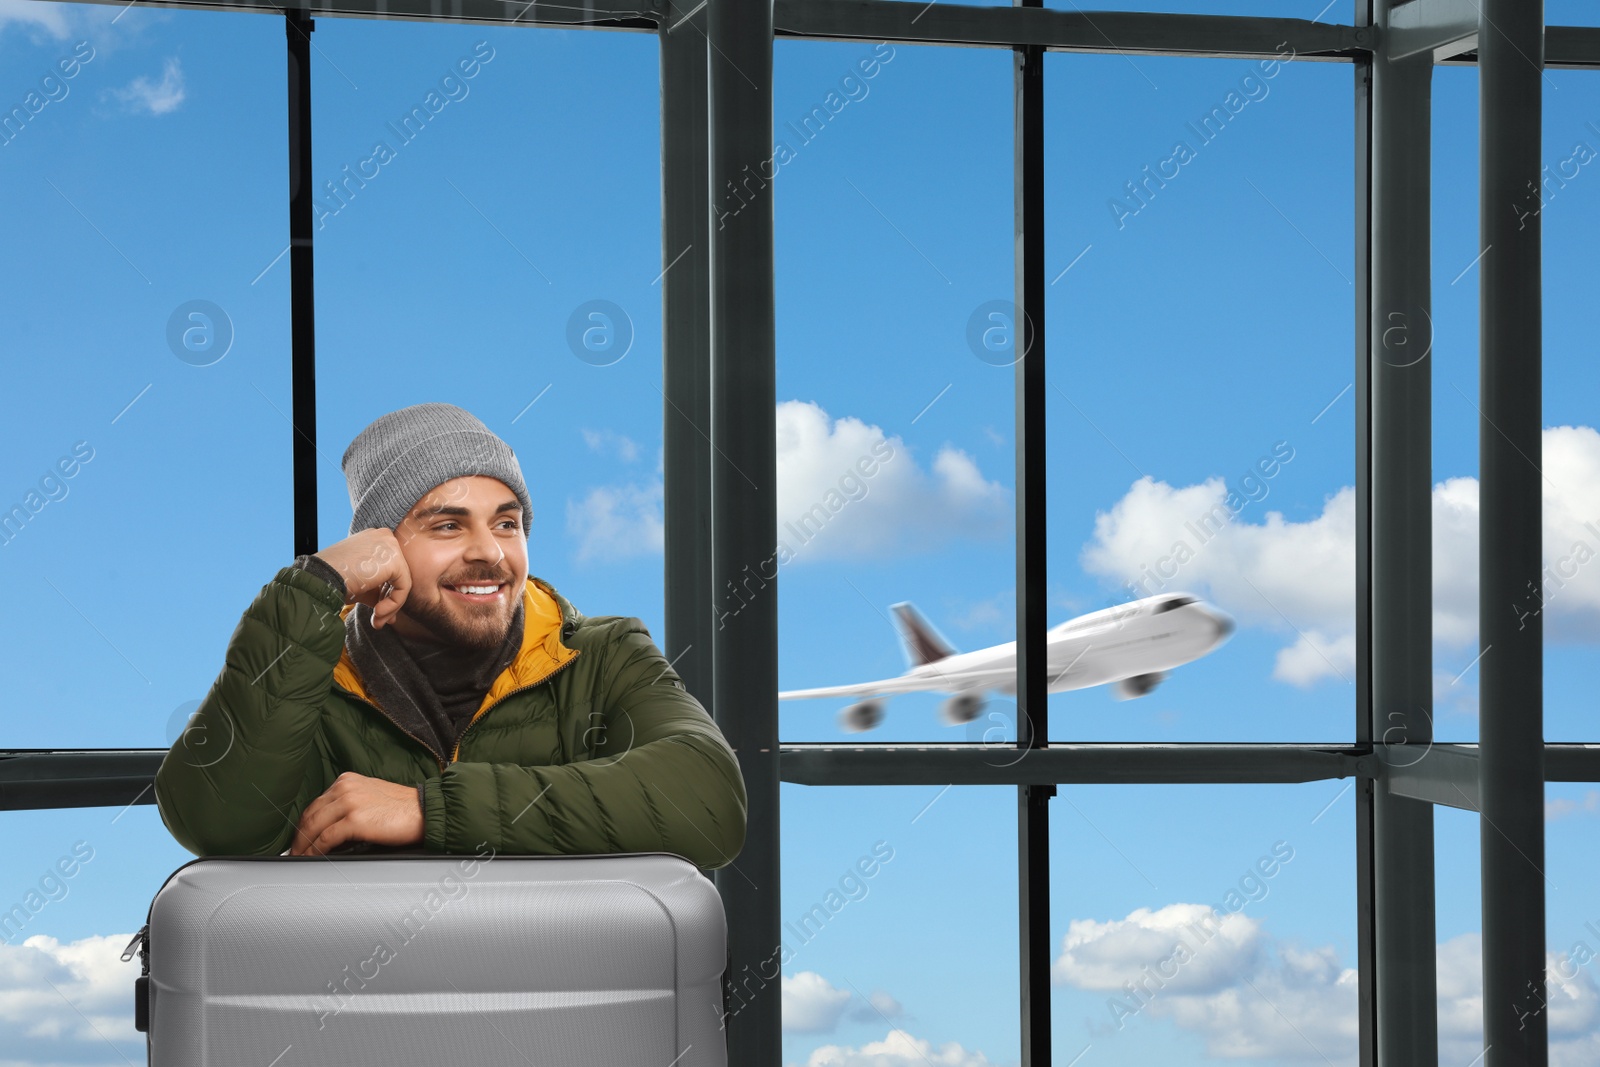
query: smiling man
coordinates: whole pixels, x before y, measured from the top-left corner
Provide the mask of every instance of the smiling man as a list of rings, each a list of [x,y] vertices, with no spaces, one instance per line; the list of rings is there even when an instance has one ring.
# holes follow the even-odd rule
[[[382,416],[356,437],[342,459],[354,513],[348,538],[281,569],[246,611],[229,644],[222,672],[156,774],[155,789],[160,816],[179,842],[197,855],[320,855],[335,850],[394,848],[458,854],[673,852],[708,870],[728,865],[743,846],[747,798],[735,755],[714,722],[684,686],[637,617],[583,615],[548,583],[528,574],[527,527],[533,511],[513,450],[472,415],[453,405],[428,402]]]

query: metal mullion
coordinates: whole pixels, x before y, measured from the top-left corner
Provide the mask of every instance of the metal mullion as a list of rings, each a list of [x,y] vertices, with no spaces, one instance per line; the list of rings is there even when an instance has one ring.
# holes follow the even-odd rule
[[[1371,530],[1371,310],[1372,56],[1357,57],[1354,66],[1354,289],[1355,328],[1354,333],[1356,529],[1356,660],[1355,739],[1360,745],[1372,744],[1371,637],[1372,631]],[[1375,962],[1377,951],[1374,911],[1376,900],[1374,813],[1374,780],[1357,780],[1354,792],[1358,1007],[1358,1067],[1377,1067]],[[1356,0],[1355,21],[1358,26],[1372,26],[1372,0]]]
[[[1014,386],[1016,433],[1016,556],[1018,748],[1036,751],[1048,744],[1048,719],[1045,636],[1048,626],[1046,597],[1045,354],[1043,48],[1027,45],[1014,50],[1014,277],[1016,313],[1013,320]],[[1048,1067],[1051,1061],[1049,822],[1048,799],[1057,792],[1053,784],[1018,785],[1018,858],[1021,1067]],[[1042,0],[1015,0],[1019,7],[1038,8]]]
[[[1355,747],[1278,744],[1251,745],[1194,743],[1168,744],[1054,743],[1038,748],[993,747],[974,743],[928,744],[880,743],[845,747],[824,743],[786,744],[779,746],[782,781],[811,785],[957,785],[1156,784],[1292,784],[1380,773],[1378,758]]]
[[[707,49],[703,9],[664,28],[659,34],[661,105],[663,379],[664,553],[665,653],[688,690],[708,708],[713,706],[711,659],[716,600],[711,570],[711,498],[712,452],[706,431],[710,425],[710,188],[708,165]]]
[[[1520,611],[1533,587],[1542,601],[1542,427],[1541,170],[1543,31],[1543,0],[1483,0],[1479,38],[1480,188],[1480,454],[1480,742],[1479,746],[1484,1034],[1486,1067],[1544,1067],[1549,1058],[1545,963],[1546,957],[1542,611]]]
[[[1049,50],[1097,53],[1203,56],[1218,58],[1268,58],[1278,55],[1280,43],[1289,42],[1298,60],[1348,61],[1353,54],[1371,50],[1373,38],[1369,29],[1297,19],[1251,16],[1047,9],[1032,3],[1001,7],[925,3],[920,0],[775,0],[775,28],[778,35],[833,40],[890,40],[908,43],[1003,48],[1037,45]]]
[[[1431,53],[1392,61],[1381,48],[1372,60],[1371,131],[1372,174],[1368,220],[1370,279],[1366,344],[1370,386],[1370,589],[1382,591],[1370,601],[1371,735],[1374,743],[1428,745],[1432,738],[1431,354],[1430,203]],[[1426,802],[1374,787],[1370,792],[1372,931],[1369,942],[1376,1067],[1428,1067],[1438,1060],[1433,807]],[[1390,6],[1380,0],[1376,12],[1380,40],[1386,40]]]
[[[295,556],[315,553],[321,545],[318,537],[315,362],[314,281],[313,277],[315,213],[312,167],[311,34],[314,22],[303,10],[286,11],[287,75],[291,321],[293,543]]]
[[[309,0],[299,6],[308,16],[321,17],[484,25],[547,26],[561,28],[656,32],[658,21],[663,19],[664,4],[659,6],[637,0],[587,0],[581,5],[543,5],[523,0],[453,0],[448,11],[441,11],[437,0]],[[139,7],[282,15],[285,8],[271,0],[136,0]],[[62,0],[103,4],[120,8],[128,6],[128,0]]]
[[[708,196],[730,185],[749,199],[716,211],[710,230],[711,490],[712,576],[715,595],[742,585],[750,600],[712,631],[713,716],[737,756],[747,792],[746,834],[742,852],[730,865],[712,872],[728,918],[732,996],[741,1002],[726,1021],[729,1064],[772,1065],[782,1063],[781,992],[776,974],[764,974],[781,944],[776,575],[769,581],[743,572],[771,559],[776,541],[776,433],[772,175],[759,173],[772,154],[773,44],[770,0],[710,0],[706,11],[709,131]]]

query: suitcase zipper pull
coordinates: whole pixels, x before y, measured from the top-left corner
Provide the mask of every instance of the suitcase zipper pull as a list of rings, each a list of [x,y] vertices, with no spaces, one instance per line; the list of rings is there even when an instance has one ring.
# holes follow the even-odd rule
[[[143,946],[146,942],[149,928],[147,923],[134,935],[121,955],[121,960],[126,962],[131,960],[136,950],[143,952]]]
[[[134,999],[135,1031],[148,1034],[150,1029],[150,985],[148,947],[148,936],[149,926],[148,921],[132,938],[120,958],[125,962],[130,960],[137,949],[141,959],[141,973],[135,980]]]

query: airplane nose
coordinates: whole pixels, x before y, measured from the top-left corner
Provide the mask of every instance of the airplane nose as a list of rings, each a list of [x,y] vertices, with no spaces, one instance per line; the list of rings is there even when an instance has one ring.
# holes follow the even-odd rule
[[[1219,638],[1224,638],[1230,635],[1235,630],[1236,626],[1234,622],[1231,618],[1224,616],[1219,616],[1214,619],[1216,624]]]

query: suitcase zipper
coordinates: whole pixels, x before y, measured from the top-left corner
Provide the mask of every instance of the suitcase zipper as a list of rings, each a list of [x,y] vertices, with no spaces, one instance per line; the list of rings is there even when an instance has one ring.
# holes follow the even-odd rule
[[[135,1029],[139,1032],[149,1033],[150,1004],[149,995],[149,926],[148,922],[134,935],[121,955],[121,959],[125,962],[129,961],[137,948],[141,961],[141,973],[135,980]]]
[[[130,961],[137,947],[143,961],[147,964],[145,951],[148,935],[148,922],[131,939],[121,956],[121,960],[125,962]]]

